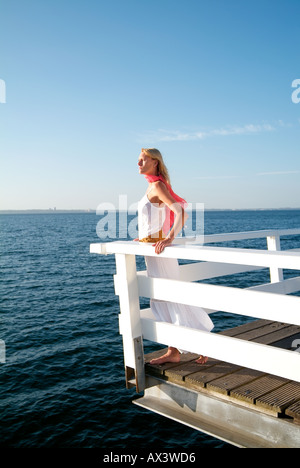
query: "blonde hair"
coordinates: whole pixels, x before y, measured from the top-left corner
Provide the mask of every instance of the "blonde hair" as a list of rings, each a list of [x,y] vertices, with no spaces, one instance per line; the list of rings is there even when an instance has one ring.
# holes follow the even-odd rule
[[[163,160],[163,158],[159,150],[154,148],[142,148],[141,152],[143,152],[152,159],[158,161],[157,170],[157,175],[161,175],[167,182],[170,186],[170,179],[169,175],[168,170]]]

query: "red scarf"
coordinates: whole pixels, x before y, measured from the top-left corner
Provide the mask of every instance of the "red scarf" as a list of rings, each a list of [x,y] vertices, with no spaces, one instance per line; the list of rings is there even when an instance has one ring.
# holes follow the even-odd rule
[[[170,194],[175,200],[178,203],[185,209],[187,206],[187,202],[182,198],[177,195],[172,189],[170,185],[160,174],[160,176],[150,175],[145,175],[146,180],[150,183],[157,181],[162,181],[166,186]],[[174,213],[166,204],[166,219],[163,226],[163,231],[165,235],[167,235],[172,227],[174,223]]]

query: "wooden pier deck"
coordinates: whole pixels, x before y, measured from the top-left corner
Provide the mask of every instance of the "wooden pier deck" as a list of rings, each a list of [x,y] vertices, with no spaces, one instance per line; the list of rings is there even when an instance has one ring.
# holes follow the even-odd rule
[[[152,378],[182,387],[187,390],[211,397],[216,397],[224,402],[239,406],[255,412],[259,415],[266,415],[284,422],[288,422],[291,430],[295,429],[298,434],[298,447],[300,447],[300,383],[265,373],[209,358],[205,365],[199,365],[195,361],[198,355],[191,353],[183,354],[180,363],[168,363],[161,365],[150,365],[150,360],[163,354],[165,349],[145,355],[146,377]],[[300,327],[266,320],[257,320],[235,328],[221,332],[221,334],[291,350],[295,348],[295,341],[300,339]],[[284,443],[279,440],[278,447],[289,447],[289,442]],[[260,447],[259,443],[252,442],[252,446]],[[235,444],[235,441],[220,437]],[[240,442],[236,442],[236,445],[245,446]],[[148,407],[142,404],[137,399],[136,403]],[[275,445],[270,442],[270,447]]]
[[[300,424],[300,383],[213,359],[209,359],[205,365],[199,365],[195,361],[199,356],[193,353],[183,354],[179,364],[169,363],[157,366],[148,364],[151,360],[165,353],[164,349],[145,355],[146,375],[160,378],[200,392],[204,392],[217,395],[217,396],[251,408],[277,417],[293,419],[295,423]],[[222,334],[286,349],[291,349],[294,341],[298,339],[300,345],[300,327],[281,323],[263,320],[259,320],[222,332]]]

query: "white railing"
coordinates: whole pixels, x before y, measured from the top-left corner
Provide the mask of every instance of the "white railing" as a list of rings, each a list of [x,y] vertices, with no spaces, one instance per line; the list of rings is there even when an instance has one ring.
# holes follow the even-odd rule
[[[150,309],[140,310],[140,297],[162,300],[203,307],[210,313],[218,311],[287,323],[300,326],[300,297],[287,295],[300,290],[300,276],[284,280],[283,269],[300,270],[300,250],[296,249],[285,251],[280,251],[280,240],[281,236],[300,235],[300,229],[275,231],[263,231],[210,235],[204,237],[204,246],[189,244],[187,239],[180,238],[159,256],[163,257],[197,261],[192,263],[180,265],[180,280],[174,280],[148,277],[145,271],[136,271],[136,256],[156,256],[152,245],[130,241],[125,241],[91,244],[89,252],[101,254],[116,254],[115,292],[119,295],[121,313],[119,317],[120,329],[123,338],[126,381],[130,379],[130,372],[134,371],[137,390],[141,392],[145,388],[143,350],[143,339],[188,350],[189,351],[300,382],[300,356],[298,352],[290,351],[213,333],[205,332],[162,322],[155,321]],[[261,269],[267,267],[270,271],[270,283],[245,289],[194,282],[197,281]],[[262,250],[239,248],[213,247],[206,244],[259,238],[267,238],[267,250]]]

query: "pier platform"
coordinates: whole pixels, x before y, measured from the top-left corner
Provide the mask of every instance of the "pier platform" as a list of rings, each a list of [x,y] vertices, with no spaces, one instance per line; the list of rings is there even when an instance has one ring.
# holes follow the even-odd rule
[[[183,354],[179,364],[150,365],[151,360],[165,353],[165,348],[145,356],[145,368],[149,387],[143,397],[133,401],[138,405],[218,438],[239,447],[260,448],[300,448],[300,383],[251,369],[210,358],[206,364],[200,365],[195,362],[199,355],[191,353]],[[290,350],[300,343],[300,327],[266,320],[259,320],[219,333],[228,336]]]
[[[199,246],[191,239],[177,239],[160,254],[160,258],[178,259],[179,263],[179,279],[160,278],[148,276],[147,271],[137,269],[136,257],[157,257],[151,244],[126,241],[91,244],[89,252],[104,255],[115,254],[116,266],[114,285],[120,304],[119,329],[123,339],[125,378],[127,388],[136,387],[137,397],[132,401],[137,405],[239,447],[260,448],[300,448],[300,274],[300,248],[281,250],[281,239],[289,247],[287,239],[299,240],[300,228],[285,230],[275,230],[207,235]],[[244,325],[217,333],[211,333],[156,320],[150,308],[141,308],[140,298],[149,300],[166,301],[205,309],[210,314],[221,312],[225,314],[222,325],[226,326],[226,314],[234,314],[245,318]],[[144,341],[160,344],[163,347],[170,345],[190,352],[182,355],[180,363],[157,366],[150,365],[150,360],[164,353],[165,349],[144,355]],[[223,247],[214,244],[243,241],[266,238],[266,249]],[[243,289],[232,281],[232,276],[241,274],[247,282]],[[200,353],[210,357],[203,367],[195,362]],[[231,277],[231,286],[217,280],[222,277]],[[257,273],[262,272],[261,280],[268,282],[259,283]]]

